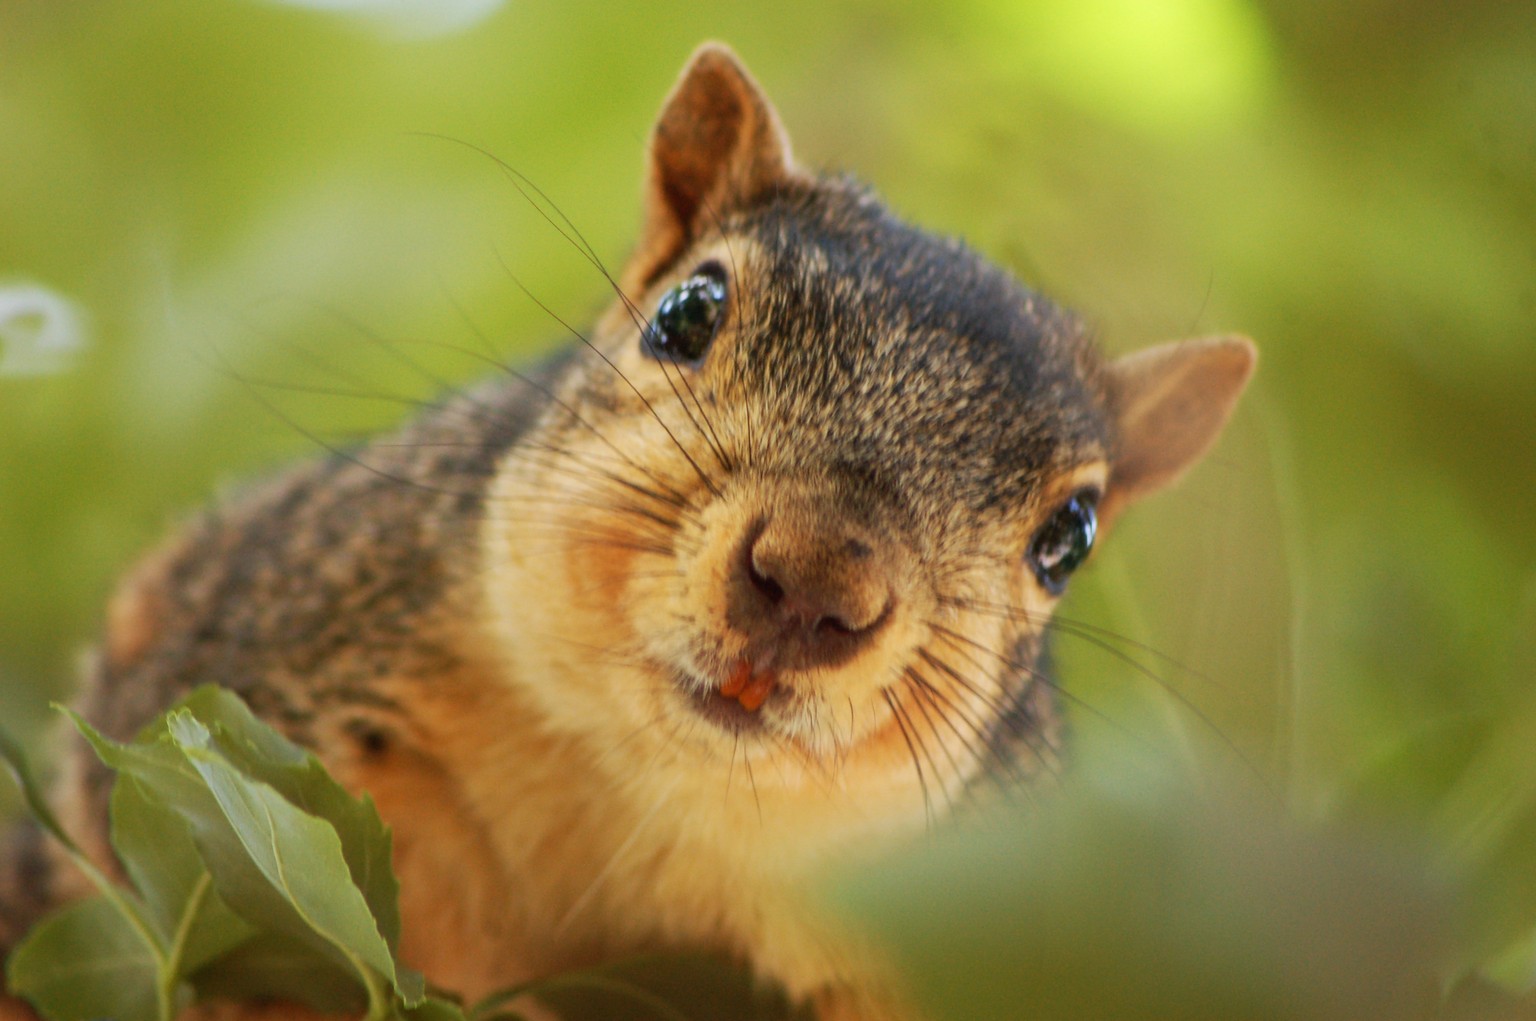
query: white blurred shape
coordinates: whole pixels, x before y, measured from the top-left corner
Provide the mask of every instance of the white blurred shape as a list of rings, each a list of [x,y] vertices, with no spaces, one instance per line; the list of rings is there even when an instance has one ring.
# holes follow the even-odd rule
[[[505,0],[267,0],[272,3],[357,17],[399,34],[418,38],[450,34],[467,29],[484,20],[505,4]]]
[[[86,345],[84,318],[75,305],[52,290],[30,282],[0,283],[0,376],[37,376],[63,372],[71,366],[75,357]]]

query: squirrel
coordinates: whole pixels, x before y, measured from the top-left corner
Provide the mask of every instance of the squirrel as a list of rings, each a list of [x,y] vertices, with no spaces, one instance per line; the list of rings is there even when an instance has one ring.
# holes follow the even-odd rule
[[[1070,576],[1126,506],[1175,480],[1214,443],[1254,368],[1252,342],[1232,336],[1161,345],[1113,360],[1100,353],[1084,323],[962,245],[904,224],[859,183],[802,169],[773,106],[729,49],[708,43],[693,55],[663,107],[650,141],[641,238],[613,286],[618,299],[567,351],[525,375],[507,375],[451,396],[389,438],[297,466],[208,510],[132,571],[115,595],[78,707],[96,728],[122,741],[191,688],[212,681],[237,691],[260,716],[314,752],[348,789],[370,793],[393,832],[403,920],[402,958],[437,985],[473,998],[535,976],[663,948],[709,949],[742,961],[822,1021],[873,1021],[911,1016],[871,955],[808,908],[797,891],[824,862],[924,829],[948,802],[1003,769],[1023,783],[1054,768],[1063,735],[1051,683],[1039,670],[1047,622]],[[44,911],[84,891],[32,832],[17,838],[0,869],[0,954]],[[108,772],[77,743],[55,784],[60,816],[106,866]],[[253,1007],[241,1017],[303,1017],[303,1011]]]

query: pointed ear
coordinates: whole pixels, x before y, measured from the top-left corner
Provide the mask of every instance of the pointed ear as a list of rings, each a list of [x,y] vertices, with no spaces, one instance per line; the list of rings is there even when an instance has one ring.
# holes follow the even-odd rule
[[[1250,339],[1228,336],[1161,345],[1130,354],[1114,362],[1109,369],[1109,395],[1118,435],[1118,447],[1101,511],[1103,518],[1112,519],[1129,503],[1174,482],[1210,448],[1224,426],[1255,367],[1257,352]]]
[[[629,283],[643,285],[655,277],[691,240],[712,228],[716,218],[797,175],[791,160],[789,142],[774,108],[732,52],[721,43],[706,43],[695,52],[662,110],[652,135],[645,201],[645,222],[640,244],[624,276]]]

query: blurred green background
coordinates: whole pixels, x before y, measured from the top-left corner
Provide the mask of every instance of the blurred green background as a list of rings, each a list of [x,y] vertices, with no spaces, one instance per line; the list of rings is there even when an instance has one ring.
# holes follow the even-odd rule
[[[544,188],[611,264],[621,261],[638,218],[638,184],[649,121],[689,51],[705,37],[731,41],[779,105],[804,163],[861,174],[910,219],[968,240],[1091,319],[1112,351],[1204,332],[1245,331],[1260,343],[1262,370],[1223,444],[1185,484],[1128,517],[1061,611],[1114,633],[1102,643],[1063,635],[1058,648],[1080,745],[1064,797],[912,851],[847,894],[887,927],[921,993],[946,1017],[1487,1017],[1536,1015],[1536,621],[1536,5],[1518,0],[1389,3],[1384,0],[1108,0],[577,4],[535,0],[79,0],[67,4],[0,0],[0,724],[41,744],[47,700],[67,695],[114,578],[181,515],[230,482],[334,440],[384,426],[445,385],[484,372],[484,344],[517,359],[560,341],[560,330],[509,281],[509,271],[566,318],[581,322],[605,303],[604,285],[472,145],[501,156]],[[261,389],[277,416],[238,377],[370,391],[376,400]],[[411,341],[412,368],[375,341]]]

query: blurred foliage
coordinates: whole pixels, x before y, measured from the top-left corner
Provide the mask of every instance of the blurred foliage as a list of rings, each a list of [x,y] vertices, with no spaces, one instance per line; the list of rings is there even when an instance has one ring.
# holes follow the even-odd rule
[[[1429,972],[1448,990],[1476,968],[1526,996],[1536,983],[1536,462],[1536,8],[1522,0],[1091,0],[582,5],[465,0],[420,19],[421,3],[93,0],[62,5],[0,0],[0,346],[0,367],[48,330],[36,288],[66,303],[84,349],[0,377],[0,709],[10,729],[40,735],[44,698],[66,695],[115,577],[178,516],[229,481],[315,448],[314,440],[253,398],[251,380],[366,389],[376,400],[258,388],[303,430],[332,440],[386,425],[442,386],[483,371],[487,351],[529,357],[561,331],[509,281],[511,272],[564,317],[579,321],[604,303],[603,284],[473,146],[501,156],[544,187],[612,264],[637,222],[638,173],[650,118],[689,50],[708,36],[734,44],[778,103],[806,163],[859,172],[914,221],[961,236],[1090,317],[1113,351],[1202,331],[1243,330],[1261,344],[1261,375],[1224,444],[1186,483],[1127,518],[1062,610],[1119,637],[1058,643],[1081,744],[1073,783],[1021,829],[1015,856],[981,839],[891,868],[874,900],[924,977],[943,932],[953,981],[929,990],[957,1017],[986,1016],[984,1003],[1053,1003],[1062,990],[1101,988],[1120,1016],[1334,1017],[1320,1002],[1368,1005],[1353,1016],[1416,1016],[1411,978]],[[985,895],[962,930],[929,925],[957,902],[921,888],[973,864]],[[1471,983],[1466,1017],[1516,1010],[1495,987]],[[988,1000],[985,969],[1017,978],[1013,1001]],[[1106,898],[1098,874],[1146,895]],[[1150,999],[1118,1000],[1120,970]],[[413,367],[378,339],[406,341]]]

